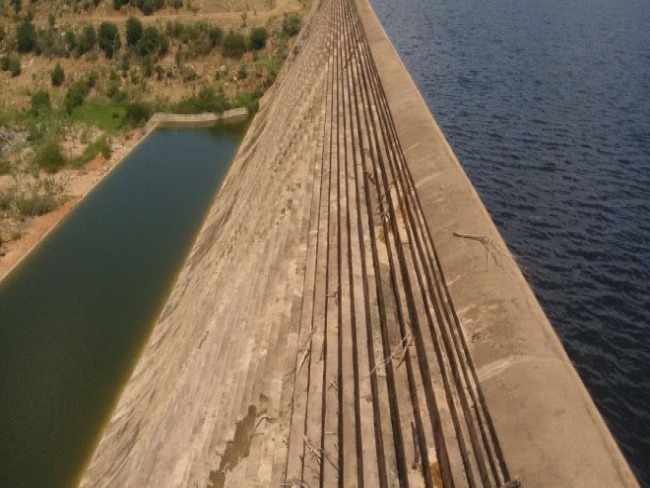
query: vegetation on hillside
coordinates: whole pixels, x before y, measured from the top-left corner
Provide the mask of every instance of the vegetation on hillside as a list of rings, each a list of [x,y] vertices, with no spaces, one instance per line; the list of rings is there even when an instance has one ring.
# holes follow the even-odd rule
[[[97,158],[110,158],[113,145],[129,131],[143,125],[155,111],[165,111],[182,113],[221,112],[230,108],[244,106],[254,112],[261,96],[274,82],[301,26],[301,15],[291,13],[257,21],[256,12],[243,12],[240,20],[219,21],[216,16],[205,20],[175,14],[181,8],[194,12],[192,0],[0,0],[0,76],[6,88],[0,96],[0,179],[0,223],[0,243],[16,237],[7,222],[15,218],[24,219],[50,211],[62,202],[63,185],[57,173],[64,169],[75,172]],[[94,21],[94,12],[102,8],[101,20]],[[155,18],[159,11],[165,11],[165,20]]]

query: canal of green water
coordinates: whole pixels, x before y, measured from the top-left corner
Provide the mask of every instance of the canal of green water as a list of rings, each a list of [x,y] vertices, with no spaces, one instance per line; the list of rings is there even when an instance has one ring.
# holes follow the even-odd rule
[[[179,272],[217,190],[230,165],[246,128],[242,125],[227,125],[214,128],[160,129],[148,136],[0,285],[0,487],[70,487],[76,483],[96,443]]]

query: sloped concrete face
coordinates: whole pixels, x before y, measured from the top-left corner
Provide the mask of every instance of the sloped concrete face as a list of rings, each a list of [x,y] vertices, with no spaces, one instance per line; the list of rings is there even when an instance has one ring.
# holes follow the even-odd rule
[[[482,205],[365,0],[324,0],[316,2],[288,63],[272,91],[267,94],[127,386],[82,481],[82,486],[504,486],[518,477],[528,486],[633,486],[635,481],[544,315]]]

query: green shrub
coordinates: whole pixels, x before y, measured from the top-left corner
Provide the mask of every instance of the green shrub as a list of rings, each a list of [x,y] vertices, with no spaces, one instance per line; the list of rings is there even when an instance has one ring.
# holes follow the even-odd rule
[[[78,45],[78,41],[76,33],[71,29],[70,29],[65,32],[64,37],[65,44],[68,51],[68,53],[70,53],[76,49]]]
[[[246,107],[250,113],[256,112],[259,106],[259,100],[263,94],[262,90],[256,89],[249,92],[240,92],[235,98],[232,105],[236,107]]]
[[[141,21],[134,17],[130,17],[127,21],[126,26],[126,38],[128,46],[135,46],[141,38],[143,31],[143,26]]]
[[[21,63],[20,58],[16,56],[17,57],[14,57],[10,58],[9,65],[9,70],[8,70],[12,77],[16,77],[20,75],[21,73]]]
[[[69,116],[71,115],[74,109],[82,105],[84,101],[88,91],[85,83],[79,81],[72,84],[68,89],[64,98],[64,107]]]
[[[57,206],[57,199],[52,195],[47,194],[45,195],[40,195],[37,194],[27,197],[23,195],[15,199],[16,206],[19,212],[22,217],[30,217],[44,215],[54,210]]]
[[[90,161],[94,159],[97,155],[102,154],[107,160],[111,155],[111,148],[107,136],[101,136],[87,146],[83,152],[74,162],[74,167],[82,167]]]
[[[99,46],[105,54],[108,59],[111,59],[115,53],[120,49],[121,43],[118,29],[115,23],[108,22],[101,22],[98,33],[98,42]]]
[[[213,48],[218,46],[222,43],[223,37],[223,31],[221,28],[217,27],[210,27],[208,31],[208,36],[210,40],[211,45]]]
[[[129,2],[129,0],[113,0],[113,5],[115,10],[119,10],[123,5],[127,5]]]
[[[11,173],[11,166],[8,160],[0,160],[0,175],[6,175]]]
[[[302,22],[300,16],[294,13],[285,14],[283,21],[283,30],[287,35],[292,36],[297,35],[300,30]]]
[[[249,44],[252,50],[259,50],[263,49],[266,45],[267,33],[266,29],[260,27],[258,28],[254,28],[250,33],[249,40]]]
[[[55,67],[51,73],[51,80],[52,86],[59,87],[62,85],[65,80],[65,73],[63,69],[58,62]]]
[[[144,57],[157,54],[160,48],[162,40],[162,37],[158,30],[154,27],[146,27],[144,30],[140,39],[137,44],[136,49],[139,56]]]
[[[0,211],[5,211],[9,210],[14,202],[15,198],[14,192],[10,190],[11,191],[0,191]]]
[[[33,24],[28,20],[24,20],[17,29],[16,34],[16,39],[18,52],[23,53],[27,53],[32,51],[36,45],[36,30]]]
[[[20,11],[22,7],[22,0],[10,0],[11,5],[14,7],[14,10],[17,15]]]
[[[9,72],[11,76],[15,77],[21,74],[21,67],[20,58],[16,56],[3,56],[0,60],[0,67],[2,71]]]
[[[51,111],[51,103],[50,96],[49,92],[44,90],[40,90],[31,95],[31,110],[32,114],[37,115],[41,115]]]
[[[97,42],[97,36],[95,28],[91,25],[86,25],[83,30],[78,43],[78,50],[80,56],[94,49]]]
[[[139,102],[135,102],[137,103],[128,104],[126,108],[125,121],[128,125],[135,126],[141,126],[150,118],[151,114],[151,110],[146,104]]]
[[[61,145],[59,141],[55,139],[50,139],[41,145],[37,150],[34,159],[34,163],[40,168],[50,173],[55,173],[65,165],[66,161],[62,151]]]
[[[242,34],[231,31],[223,38],[222,48],[222,52],[223,56],[227,57],[238,58],[244,54],[246,50],[246,44],[244,36]]]
[[[220,113],[229,108],[229,104],[222,94],[216,92],[212,87],[204,87],[197,96],[192,96],[184,99],[177,103],[173,110],[177,112],[186,114],[210,112],[216,113]]]

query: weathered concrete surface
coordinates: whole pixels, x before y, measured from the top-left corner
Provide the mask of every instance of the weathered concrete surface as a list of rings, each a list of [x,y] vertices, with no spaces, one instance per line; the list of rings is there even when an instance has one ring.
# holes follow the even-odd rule
[[[524,486],[585,487],[636,486],[636,481],[620,451],[569,359],[556,334],[447,142],[373,12],[367,0],[357,0],[362,20],[405,154],[441,261],[454,303],[467,338],[484,396],[511,475],[519,476]]]
[[[633,486],[636,482],[523,277],[365,0],[323,0],[317,3],[274,90],[265,98],[85,474],[81,486],[500,486],[518,476],[526,486]]]

